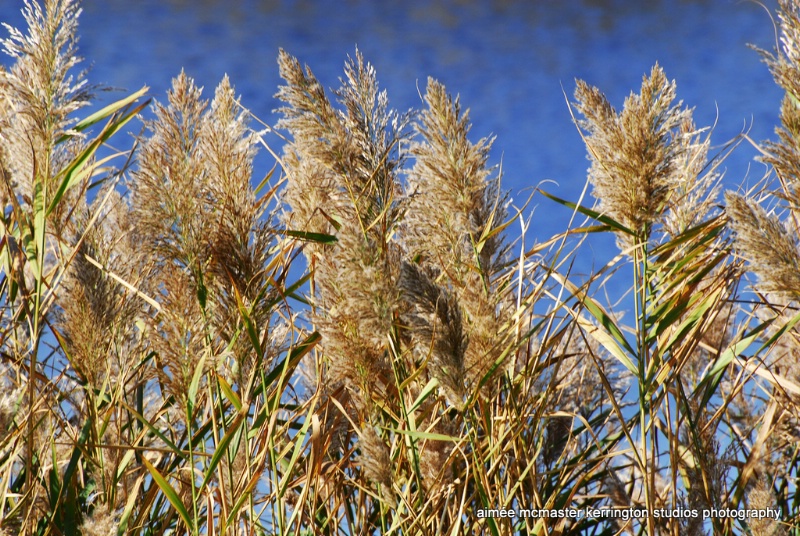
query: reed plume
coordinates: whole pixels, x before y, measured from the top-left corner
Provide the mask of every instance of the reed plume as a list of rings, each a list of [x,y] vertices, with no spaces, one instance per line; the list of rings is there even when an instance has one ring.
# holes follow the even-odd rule
[[[748,507],[753,509],[762,510],[769,508],[774,508],[775,502],[775,497],[772,491],[770,483],[764,478],[760,478],[748,493],[747,498]],[[787,533],[786,528],[782,526],[779,522],[773,519],[753,519],[748,523],[752,536],[785,536]]]
[[[468,117],[440,83],[430,80],[425,100],[428,108],[413,118],[413,133],[406,127],[411,117],[388,110],[386,92],[379,92],[374,70],[358,53],[346,63],[342,86],[335,91],[340,109],[329,99],[312,73],[283,51],[278,61],[286,84],[277,95],[285,104],[280,124],[293,136],[285,149],[283,162],[289,183],[283,196],[292,211],[285,216],[286,224],[299,226],[300,236],[325,239],[307,242],[304,253],[314,273],[312,320],[322,336],[318,382],[326,428],[336,433],[326,454],[334,460],[347,453],[351,439],[362,454],[351,460],[353,473],[385,488],[402,489],[404,482],[417,482],[445,501],[439,477],[455,482],[453,442],[463,433],[461,416],[482,386],[501,376],[503,360],[510,354],[514,330],[507,269],[507,247],[503,235],[506,219],[506,198],[487,164],[490,142],[470,143]],[[436,436],[408,444],[393,433],[374,435],[376,425],[389,430],[408,426],[407,406],[418,397],[422,422]],[[386,440],[390,441],[393,470],[389,469]],[[346,419],[358,428],[347,432]],[[488,404],[493,390],[483,389]],[[409,170],[404,163],[412,158],[415,163]],[[415,134],[419,141],[403,142]],[[457,414],[443,415],[451,407]]]
[[[759,287],[765,292],[778,292],[796,296],[800,296],[800,256],[798,252],[796,240],[775,215],[770,215],[753,200],[732,192],[726,192],[727,211],[731,227],[736,234],[736,247],[748,261],[752,269],[759,277]]]
[[[139,253],[151,268],[150,275],[155,281],[145,283],[163,296],[161,314],[148,320],[150,333],[160,334],[150,339],[161,365],[158,369],[169,392],[182,399],[186,397],[196,362],[206,348],[207,325],[198,297],[205,291],[204,279],[210,254],[206,239],[216,231],[207,215],[215,212],[216,204],[208,185],[199,144],[202,130],[202,118],[208,104],[200,99],[201,91],[184,72],[173,81],[166,105],[155,103],[154,118],[146,124],[150,135],[142,140],[138,164],[131,189],[131,215],[136,224],[134,231],[140,238]]]
[[[56,316],[56,320],[71,360],[71,364],[81,380],[95,388],[124,374],[131,365],[130,361],[137,353],[135,335],[132,328],[134,321],[144,304],[107,271],[112,266],[115,276],[135,286],[140,283],[134,252],[137,248],[126,212],[128,208],[125,200],[114,190],[102,192],[94,204],[81,207],[73,216],[75,232],[67,238],[76,248],[76,253],[64,280],[64,287],[71,299],[63,303]]]
[[[77,26],[81,10],[75,0],[46,0],[43,6],[31,0],[25,0],[23,15],[28,28],[28,35],[4,23],[10,37],[1,40],[5,53],[15,61],[9,70],[0,69],[0,100],[3,104],[1,113],[3,126],[0,130],[0,142],[4,159],[3,166],[8,174],[2,197],[6,207],[12,193],[16,194],[29,212],[38,188],[49,205],[57,190],[56,178],[85,145],[80,136],[72,136],[65,144],[62,138],[76,122],[73,113],[90,104],[92,92],[83,72],[72,74],[81,61],[77,51]],[[66,226],[69,222],[64,219],[60,209],[54,214],[60,226]],[[85,179],[78,190],[84,190],[87,183]]]
[[[419,358],[421,362],[429,357],[428,367],[432,376],[437,379],[444,390],[448,401],[455,407],[463,411],[466,389],[465,356],[469,342],[463,328],[461,312],[457,300],[444,289],[434,283],[433,277],[416,264],[404,263],[401,270],[400,287],[410,307],[406,317],[415,345],[415,351],[420,352]]]
[[[292,142],[285,148],[284,165],[289,179],[284,198],[293,211],[289,221],[306,231],[333,234],[337,242],[329,246],[307,245],[306,254],[310,264],[316,268],[316,312],[314,319],[322,335],[328,361],[327,374],[332,382],[347,385],[366,404],[372,390],[384,390],[389,383],[389,364],[385,346],[400,304],[398,286],[401,252],[391,239],[400,218],[398,171],[400,164],[398,145],[404,134],[406,120],[388,109],[386,93],[379,91],[374,70],[359,53],[345,65],[346,79],[336,94],[344,110],[336,110],[309,68],[303,70],[298,61],[282,51],[278,61],[285,84],[277,96],[287,104],[280,110],[285,117],[278,124],[292,133]]]
[[[793,2],[781,0],[782,48],[764,57],[785,92],[777,143],[766,143],[766,160],[776,171],[789,218],[782,221],[748,196],[728,192],[724,216],[717,201],[721,175],[706,132],[676,98],[676,87],[657,64],[617,112],[599,89],[578,80],[575,105],[591,162],[588,176],[600,211],[558,201],[595,221],[530,247],[520,241],[516,260],[505,232],[519,216],[501,185],[501,171],[490,164],[494,137],[472,140],[469,112],[441,83],[429,78],[420,111],[396,113],[360,51],[346,61],[339,88],[328,92],[308,67],[281,50],[280,128],[287,132],[277,180],[270,171],[259,187],[252,185],[258,135],[226,75],[208,101],[190,76],[181,71],[163,102],[156,102],[123,168],[105,174],[94,153],[142,109],[143,90],[105,109],[108,124],[96,138],[75,116],[90,100],[91,88],[77,67],[77,3],[70,0],[25,1],[28,35],[14,29],[3,44],[15,63],[0,70],[0,297],[0,533],[333,534],[504,534],[669,533],[784,533],[781,523],[739,523],[734,520],[487,518],[477,513],[492,508],[636,508],[781,507],[787,513],[796,503],[798,415],[798,258],[796,214],[800,12]],[[625,251],[582,283],[560,272],[582,250],[565,247],[579,233],[612,231]],[[596,290],[616,282],[617,262],[633,261],[632,318],[619,304],[600,305]],[[758,303],[751,311],[738,308],[742,257],[758,276]],[[308,269],[294,281],[292,261],[303,252]],[[311,370],[301,386],[301,363]]]
[[[622,112],[617,113],[600,90],[578,79],[575,94],[575,109],[585,117],[577,122],[586,135],[585,139],[590,158],[589,180],[593,186],[593,196],[599,200],[599,209],[618,221],[640,239],[648,240],[654,224],[658,222],[680,181],[676,174],[681,170],[680,159],[685,158],[686,144],[684,139],[694,133],[679,130],[690,120],[691,110],[681,108],[682,102],[674,104],[676,85],[667,79],[661,67],[656,64],[648,77],[644,77],[640,93],[626,97]]]
[[[800,153],[797,149],[797,144],[800,139],[800,111],[798,111],[798,95],[800,95],[800,7],[794,2],[787,0],[779,0],[778,15],[781,47],[773,52],[759,50],[763,58],[770,70],[777,85],[785,91],[780,110],[780,126],[776,128],[777,141],[766,141],[763,145],[766,152],[763,161],[772,166],[781,182],[784,196],[791,201],[792,207],[797,207],[798,203],[797,181],[800,176]]]
[[[471,386],[477,385],[488,373],[499,365],[510,339],[511,327],[511,306],[501,278],[508,251],[501,229],[506,220],[506,195],[500,190],[500,176],[493,177],[487,162],[493,139],[484,138],[473,144],[467,137],[471,128],[468,111],[462,112],[458,96],[454,99],[438,81],[429,78],[425,96],[426,107],[420,114],[414,125],[420,140],[411,145],[409,153],[414,157],[414,165],[408,175],[408,207],[402,228],[403,243],[410,257],[418,260],[457,300],[463,320],[453,317],[461,326],[443,329],[463,331],[467,343],[464,350],[463,365],[449,367],[451,376],[457,370],[464,370],[463,382]]]
[[[711,145],[710,132],[704,135],[705,129],[698,129],[690,117],[686,117],[680,124],[676,133],[677,142],[682,146],[676,150],[677,155],[674,172],[674,188],[660,220],[666,234],[673,239],[689,229],[697,226],[719,214],[719,197],[722,174],[718,169],[720,160],[710,160],[709,153]]]

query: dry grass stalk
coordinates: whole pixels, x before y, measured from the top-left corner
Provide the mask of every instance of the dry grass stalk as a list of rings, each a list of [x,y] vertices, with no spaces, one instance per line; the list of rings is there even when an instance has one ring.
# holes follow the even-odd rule
[[[0,162],[3,212],[0,242],[2,357],[0,372],[0,501],[0,532],[106,533],[236,533],[509,533],[615,531],[700,534],[707,527],[689,520],[616,522],[482,519],[475,512],[487,506],[705,508],[796,504],[798,401],[791,388],[798,383],[797,334],[791,309],[799,293],[796,203],[800,17],[795,4],[781,0],[782,50],[766,59],[786,92],[778,143],[767,144],[767,158],[781,179],[791,218],[786,225],[745,196],[727,194],[727,213],[740,250],[760,279],[764,307],[744,318],[731,302],[738,279],[717,205],[719,172],[708,158],[710,142],[675,97],[675,88],[657,64],[618,114],[599,90],[578,81],[576,104],[592,163],[588,174],[601,210],[626,248],[635,244],[635,319],[627,324],[617,305],[604,310],[588,293],[613,265],[579,287],[555,271],[564,251],[556,251],[550,267],[540,270],[523,247],[518,265],[509,263],[508,202],[489,160],[493,139],[470,140],[469,113],[436,80],[429,80],[421,113],[402,115],[391,110],[372,66],[358,53],[347,61],[341,87],[329,96],[310,70],[282,50],[281,126],[292,135],[284,148],[283,222],[252,186],[255,136],[226,76],[209,103],[190,77],[181,72],[141,136],[129,193],[112,179],[91,204],[84,198],[95,169],[59,194],[60,174],[87,147],[89,134],[74,132],[75,114],[91,97],[83,75],[73,75],[78,7],[72,0],[47,0],[43,7],[26,0],[27,36],[15,30],[3,43],[15,64],[0,71]],[[302,240],[311,275],[309,319],[322,338],[298,330],[289,301],[298,288],[287,282],[296,244],[278,239],[283,225]],[[747,357],[741,346],[756,319],[770,321],[762,354]],[[305,354],[315,370],[307,392],[295,392],[296,367]],[[753,523],[747,530],[763,535],[783,532],[779,523]],[[739,372],[757,362],[766,384]],[[712,521],[715,532],[740,530],[733,522]],[[56,348],[39,345],[44,333],[58,333]],[[35,222],[44,209],[53,209],[37,231]],[[635,377],[638,401],[626,394]],[[570,295],[550,293],[553,280]]]

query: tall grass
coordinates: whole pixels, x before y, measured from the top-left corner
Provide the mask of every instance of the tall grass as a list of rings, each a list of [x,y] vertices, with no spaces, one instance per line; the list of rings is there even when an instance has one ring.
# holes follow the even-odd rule
[[[530,237],[531,217],[502,189],[500,168],[489,164],[494,138],[475,138],[461,100],[436,80],[428,80],[421,110],[398,114],[360,51],[346,61],[341,87],[329,93],[309,68],[283,50],[279,56],[281,114],[274,143],[263,139],[226,76],[209,101],[187,73],[177,75],[165,100],[145,100],[147,87],[81,119],[93,89],[76,69],[78,5],[70,0],[25,3],[26,32],[11,28],[3,44],[12,64],[0,74],[0,174],[2,178],[0,353],[0,534],[295,534],[800,534],[797,488],[800,386],[796,303],[800,295],[797,202],[800,11],[789,1],[780,2],[782,47],[763,56],[786,93],[777,140],[760,146],[778,182],[774,191],[721,193],[719,165],[736,144],[711,155],[710,130],[694,125],[691,111],[677,101],[677,87],[657,64],[617,111],[600,90],[578,80],[571,109],[586,145],[594,206],[543,193],[551,210],[571,210],[577,224],[552,237]],[[613,233],[620,251],[587,279],[573,275],[569,267],[595,233]],[[780,519],[699,518],[704,509],[781,508]],[[580,516],[498,516],[497,510],[580,511]],[[651,515],[597,518],[586,514],[592,508],[647,511]],[[255,170],[256,149],[263,143],[276,161],[272,170]],[[125,150],[117,133],[139,121],[144,128]],[[629,291],[610,304],[600,296],[620,281]]]

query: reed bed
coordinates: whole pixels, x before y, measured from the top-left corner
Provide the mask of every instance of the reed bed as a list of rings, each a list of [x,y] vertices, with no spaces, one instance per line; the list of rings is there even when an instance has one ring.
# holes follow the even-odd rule
[[[468,109],[439,81],[428,79],[421,109],[398,114],[360,50],[346,60],[340,88],[328,92],[310,69],[284,50],[278,56],[280,120],[263,130],[225,77],[209,100],[186,72],[179,72],[165,98],[149,98],[145,87],[92,114],[84,114],[95,90],[80,72],[76,42],[80,8],[75,0],[25,0],[26,29],[5,28],[8,65],[0,71],[0,195],[3,207],[0,246],[0,535],[169,535],[751,534],[755,536],[799,534],[800,406],[800,262],[797,185],[800,168],[800,6],[780,1],[781,47],[761,54],[785,94],[776,140],[759,145],[770,172],[757,190],[722,192],[720,164],[738,141],[713,154],[709,128],[696,126],[662,67],[655,65],[618,111],[599,89],[578,80],[570,108],[587,149],[592,204],[535,190],[551,210],[572,211],[575,224],[552,237],[529,236],[536,223],[526,206],[514,206],[490,157],[494,138],[472,136]],[[609,262],[584,278],[569,269],[596,233],[613,234],[619,250]],[[762,519],[702,513],[769,509],[779,514]],[[254,157],[265,146],[276,164],[269,170],[255,169]],[[613,282],[629,289],[617,302],[602,299]],[[125,146],[123,129],[140,130],[134,142]]]

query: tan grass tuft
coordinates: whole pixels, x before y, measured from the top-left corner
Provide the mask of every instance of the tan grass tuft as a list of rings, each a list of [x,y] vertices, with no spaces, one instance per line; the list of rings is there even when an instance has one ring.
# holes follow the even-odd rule
[[[778,13],[781,38],[781,48],[771,53],[760,49],[760,51],[776,82],[786,92],[782,102],[780,112],[781,126],[776,129],[779,141],[768,141],[763,144],[767,154],[762,160],[773,167],[783,185],[784,193],[792,199],[793,206],[797,208],[800,197],[798,190],[798,179],[800,179],[800,153],[797,148],[800,137],[800,109],[798,109],[798,95],[800,95],[800,5],[790,0],[780,0]]]
[[[675,97],[675,82],[669,82],[660,66],[654,65],[649,77],[644,77],[640,93],[626,97],[622,112],[617,113],[600,90],[578,79],[575,94],[577,111],[585,117],[577,123],[585,133],[590,162],[589,179],[593,186],[593,194],[599,201],[601,210],[640,236],[649,236],[652,225],[657,222],[678,185],[676,174],[681,168],[680,159],[685,158],[686,144],[682,139],[692,134],[679,129],[691,116],[690,110],[681,109],[681,102],[673,104]]]
[[[454,482],[454,463],[452,458],[455,450],[454,442],[434,439],[430,439],[423,442],[420,448],[420,469],[426,489],[431,492],[445,492]],[[457,437],[461,434],[458,419],[442,415],[441,420],[436,422],[432,428],[432,432],[446,436]]]
[[[732,192],[726,192],[727,211],[729,219],[729,224],[736,234],[735,247],[750,264],[752,269],[758,276],[760,289],[765,292],[777,292],[800,296],[800,254],[795,240],[776,216],[770,215],[753,200]]]
[[[196,87],[193,80],[182,72],[174,81],[168,96],[168,104],[155,103],[155,119],[146,124],[151,135],[142,140],[137,169],[132,182],[132,215],[137,224],[136,232],[140,235],[142,253],[151,256],[160,263],[176,262],[196,275],[208,259],[209,253],[204,241],[214,230],[207,215],[215,212],[215,204],[208,186],[201,156],[200,142],[202,117],[207,105],[201,98],[201,88]]]
[[[674,176],[675,186],[661,221],[665,232],[673,238],[705,221],[717,212],[721,175],[717,170],[717,163],[708,163],[708,155],[711,141],[710,134],[704,136],[703,131],[697,129],[690,117],[686,117],[679,126],[677,142],[684,147],[677,150],[678,155],[676,159]]]
[[[463,330],[461,314],[458,304],[453,296],[433,282],[433,276],[416,265],[404,263],[402,267],[400,283],[404,298],[409,303],[410,309],[407,315],[407,321],[416,344],[415,349],[423,360],[430,357],[428,367],[445,391],[448,401],[461,411],[464,403],[466,375],[465,370],[465,356],[468,340]]]
[[[111,536],[117,533],[119,523],[114,513],[109,511],[107,505],[97,505],[89,518],[84,520],[81,526],[81,533],[85,536]]]
[[[748,508],[757,510],[774,509],[776,504],[775,497],[772,491],[772,487],[765,478],[760,478],[755,485],[747,494],[747,502]],[[767,518],[762,519],[755,518],[747,520],[752,536],[783,536],[787,534],[786,530],[781,523],[773,519]]]
[[[43,7],[37,2],[26,0],[23,14],[29,30],[27,35],[9,25],[5,25],[11,36],[1,41],[5,52],[16,61],[9,70],[0,70],[0,107],[4,126],[0,130],[0,145],[4,159],[3,164],[10,174],[14,191],[25,205],[31,206],[36,183],[47,182],[48,202],[56,191],[55,178],[82,146],[79,136],[66,143],[56,144],[60,137],[69,132],[74,120],[72,113],[89,104],[91,92],[82,72],[74,76],[70,74],[81,61],[77,53],[77,25],[81,10],[75,0],[46,0]]]
[[[405,135],[405,119],[389,109],[385,92],[379,92],[374,70],[358,53],[345,64],[346,77],[336,95],[344,110],[337,110],[309,69],[303,70],[298,61],[282,51],[279,60],[281,74],[286,82],[277,95],[286,105],[281,111],[285,117],[278,124],[292,134],[292,142],[285,147],[284,166],[289,178],[284,197],[292,210],[291,221],[306,231],[332,233],[338,240],[331,246],[308,245],[306,252],[309,262],[316,265],[317,310],[314,319],[322,336],[328,364],[324,371],[325,380],[346,385],[367,400],[373,391],[380,391],[392,381],[385,346],[401,303],[398,285],[401,251],[391,240],[401,215],[397,171],[400,165],[399,142]]]
[[[408,176],[409,203],[402,229],[403,242],[411,258],[419,258],[422,266],[431,267],[447,282],[462,311],[463,325],[469,343],[466,348],[464,366],[468,383],[473,385],[481,381],[496,363],[509,340],[509,311],[508,296],[497,287],[498,276],[508,251],[502,233],[492,232],[505,222],[507,197],[500,189],[500,177],[490,178],[492,171],[487,165],[492,139],[484,138],[473,144],[467,137],[471,128],[468,111],[462,111],[458,97],[454,99],[438,81],[429,78],[425,98],[426,105],[414,127],[422,140],[411,145],[410,152],[416,161]]]
[[[362,430],[359,437],[359,446],[361,453],[359,457],[362,469],[366,478],[374,484],[382,486],[385,491],[390,491],[392,488],[392,466],[389,448],[385,442],[374,430],[371,426],[365,426]]]
[[[7,386],[2,395],[0,395],[0,429],[7,432],[10,431],[14,423],[14,417],[18,410],[22,389],[7,390]],[[0,445],[3,443],[1,440]]]

